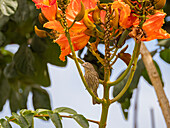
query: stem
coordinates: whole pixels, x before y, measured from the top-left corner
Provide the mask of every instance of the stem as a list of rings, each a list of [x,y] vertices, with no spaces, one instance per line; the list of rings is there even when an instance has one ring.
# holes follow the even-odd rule
[[[127,68],[123,74],[120,76],[122,77],[120,77],[116,80],[112,82],[108,81],[108,83],[106,83],[110,86],[113,86],[117,84],[123,80],[130,70],[134,60],[135,55],[137,48],[137,47],[138,46],[136,42],[134,49],[132,57]]]
[[[104,61],[105,59],[104,63],[105,61],[104,66],[104,80],[103,84],[104,88],[104,93],[102,107],[102,112],[100,121],[99,126],[99,128],[105,128],[107,120],[108,110],[110,105],[109,92],[110,88],[111,87],[107,86],[107,83],[110,79],[110,61],[108,60],[110,57],[109,42],[109,38],[110,32],[109,34],[110,26],[110,15],[109,8],[110,7],[106,6],[106,18],[105,16],[106,22],[106,27],[104,39],[105,47],[105,57]]]
[[[107,119],[108,112],[109,106],[106,102],[106,104],[102,104],[102,110],[101,119],[99,124],[99,128],[105,128]]]
[[[110,62],[114,57],[115,57],[117,52],[119,48],[116,47],[116,48],[113,54],[109,59]]]
[[[78,62],[78,60],[75,53],[72,42],[71,41],[71,40],[68,28],[66,28],[65,33],[65,34],[67,38],[72,52],[72,56],[75,62],[77,68],[80,76],[86,88],[89,93],[97,102],[101,103],[102,101],[100,98],[96,97],[96,96],[93,92],[88,86],[83,75],[82,71]]]
[[[134,63],[132,68],[131,69],[130,75],[127,82],[125,86],[122,90],[116,97],[111,100],[111,103],[113,103],[121,98],[127,90],[128,89],[131,82],[133,78],[135,71],[138,58],[139,54],[140,47],[140,43],[135,43],[134,56]]]
[[[111,66],[115,64],[118,58],[118,55],[116,55],[116,57],[112,63],[109,65]]]
[[[152,57],[150,53],[143,42],[142,43],[140,51],[142,56],[142,59],[146,68],[147,71],[152,84],[154,87],[159,103],[160,106],[166,123],[167,127],[168,128],[170,128],[170,107],[169,102],[165,93],[163,89],[163,86],[161,80],[154,63],[153,64],[153,60]]]
[[[74,20],[70,27],[67,29],[71,29],[75,23],[77,21]]]
[[[83,64],[85,62],[79,58],[77,58],[78,62],[81,64]],[[69,54],[68,57],[74,60],[73,56]]]
[[[92,119],[87,119],[87,121],[94,123],[99,124],[99,121],[91,120]],[[60,117],[71,118],[72,118],[72,116],[60,115]]]
[[[97,59],[103,66],[104,64],[104,59],[100,57],[100,54],[96,53],[91,46],[90,42],[89,45],[90,46],[87,46],[89,50]]]
[[[49,117],[49,115],[47,114],[45,115],[34,115],[34,117]],[[99,121],[92,120],[90,119],[85,119],[88,121],[94,123],[99,124]],[[72,116],[60,115],[60,117],[69,118],[74,118]],[[17,119],[15,118],[14,118],[8,121],[13,121]]]
[[[125,40],[128,35],[130,31],[127,29],[122,33],[122,34],[118,42],[117,47],[121,47],[121,46]]]

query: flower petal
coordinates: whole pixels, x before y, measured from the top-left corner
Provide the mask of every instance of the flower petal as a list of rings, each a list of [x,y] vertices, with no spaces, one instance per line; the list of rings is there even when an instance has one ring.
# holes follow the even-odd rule
[[[61,33],[64,33],[64,29],[61,25],[59,21],[53,20],[54,21],[50,21],[44,24],[43,27],[50,29],[56,30],[57,31]]]
[[[41,8],[42,12],[46,18],[47,19],[50,21],[55,20],[56,16],[57,9],[56,5],[52,5],[48,7],[43,7]]]
[[[142,28],[146,31],[147,34],[152,33],[154,31],[156,31],[160,29],[164,23],[164,19],[166,15],[166,14],[162,12],[159,12],[155,13],[155,14],[148,17],[149,19],[146,20],[145,23],[144,23]]]
[[[170,34],[165,31],[165,30],[161,28],[161,29],[154,31],[151,33],[147,34],[148,37],[146,38],[142,38],[141,41],[148,41],[156,39],[166,39],[170,38]]]
[[[38,9],[41,8],[42,12],[47,19],[50,20],[55,20],[57,9],[57,5],[56,0],[33,0],[33,1]]]
[[[132,25],[127,24],[128,20],[131,20],[127,18],[130,16],[131,11],[129,5],[125,4],[124,2],[116,1],[115,1],[112,6],[113,9],[117,9],[115,8],[120,9],[120,16],[119,25],[123,27],[123,28],[127,28],[131,26]]]
[[[69,43],[67,39],[63,33],[57,40],[54,41],[58,44],[59,44],[59,45],[61,49],[60,59],[63,61],[65,61],[65,56],[66,56],[71,53],[71,51]],[[85,47],[88,42],[88,41],[90,37],[86,35],[83,33],[80,34],[75,36],[72,36],[71,38],[71,42],[72,40],[73,46],[75,51],[79,50]]]

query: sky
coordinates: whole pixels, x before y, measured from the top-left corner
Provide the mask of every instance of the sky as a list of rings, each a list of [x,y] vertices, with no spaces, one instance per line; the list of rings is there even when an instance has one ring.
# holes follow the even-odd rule
[[[49,71],[51,80],[51,87],[48,87],[47,90],[49,92],[51,100],[52,109],[59,107],[69,107],[75,110],[80,114],[83,114],[87,119],[91,119],[99,121],[101,114],[101,105],[92,105],[91,97],[86,90],[81,80],[73,60],[68,59],[68,63],[66,67],[58,67],[48,64]],[[155,93],[154,88],[150,85],[141,77],[139,83],[138,113],[137,124],[138,122],[138,128],[151,128],[151,109],[154,109],[155,128],[166,128],[166,125]],[[109,110],[108,119],[106,128],[122,128],[126,127],[127,128],[133,128],[134,120],[134,102],[136,93],[136,89],[133,94],[131,102],[131,106],[129,112],[128,120],[125,120],[122,112],[120,104],[116,102],[112,104]],[[169,100],[170,98],[170,87],[168,84],[170,81],[169,77],[170,65],[160,59],[159,54],[155,54],[154,58],[159,65],[162,72],[164,84],[164,90]],[[111,77],[111,81],[115,80],[118,74],[126,68],[126,65],[122,61],[118,61],[115,66]],[[38,119],[34,119],[35,121],[35,128],[55,128],[53,124],[49,121],[45,122]],[[81,128],[73,119],[69,119],[63,118],[62,122],[63,124],[63,128]],[[9,102],[7,101],[4,107],[2,112],[0,112],[0,117],[10,116]],[[145,43],[150,52],[151,51],[158,48],[156,40]],[[30,92],[28,99],[28,109],[33,110],[32,101],[32,95]],[[130,40],[126,42],[129,44],[128,52],[132,53],[133,48],[134,44],[133,40]],[[102,97],[102,87],[100,84],[98,91],[99,97]],[[97,128],[97,124],[90,123],[90,128]],[[13,124],[13,128],[19,128],[17,125]],[[10,47],[7,49],[11,50],[14,49]],[[101,50],[102,46],[98,48]],[[83,72],[85,70],[82,68]],[[14,52],[17,49],[15,48]]]

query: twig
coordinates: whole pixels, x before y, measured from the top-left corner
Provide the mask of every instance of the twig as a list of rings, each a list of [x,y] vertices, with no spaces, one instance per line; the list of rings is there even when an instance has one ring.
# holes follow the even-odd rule
[[[92,119],[87,119],[87,121],[94,123],[99,124],[99,121],[91,120]],[[33,117],[49,117],[49,115],[36,115]],[[74,118],[72,116],[60,115],[60,117],[69,118]]]
[[[47,114],[45,115],[34,115],[34,117],[49,117],[49,115]],[[92,120],[90,119],[85,119],[88,121],[94,123],[99,124],[99,121]],[[60,115],[60,117],[69,118],[74,118],[72,116]],[[13,121],[17,119],[15,118],[14,118],[8,121]]]
[[[134,59],[136,55],[137,44],[135,44],[135,45],[132,57],[128,66],[124,73],[120,76],[122,77],[120,77],[116,80],[112,82],[110,81],[109,81],[106,83],[110,86],[113,86],[117,84],[124,79],[129,72],[131,68],[134,61]]]
[[[83,64],[85,62],[79,58],[77,58],[78,62],[81,64]],[[70,54],[66,56],[68,56],[68,57],[74,60],[73,56]]]
[[[140,51],[142,56],[142,59],[146,68],[147,71],[152,84],[154,87],[159,103],[160,106],[165,120],[166,122],[167,128],[170,128],[170,107],[169,102],[167,98],[163,89],[163,87],[160,77],[154,64],[153,61],[152,57],[150,53],[143,42],[142,42]]]
[[[140,41],[138,44],[136,41],[135,45],[134,54],[133,52],[134,56],[134,60],[133,67],[132,66],[131,71],[128,79],[124,87],[118,95],[111,100],[111,103],[113,103],[118,100],[122,97],[129,87],[134,75],[136,68],[136,66],[139,54],[140,46]]]

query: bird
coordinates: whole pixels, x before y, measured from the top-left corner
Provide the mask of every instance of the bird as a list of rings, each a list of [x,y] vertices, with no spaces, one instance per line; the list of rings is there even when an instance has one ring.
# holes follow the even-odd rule
[[[82,66],[83,66],[85,70],[85,73],[84,77],[88,86],[93,92],[95,95],[96,96],[98,97],[97,91],[99,84],[99,75],[98,74],[91,63],[87,62],[83,63]],[[93,99],[93,105],[98,104],[99,104],[93,97],[92,101]]]

